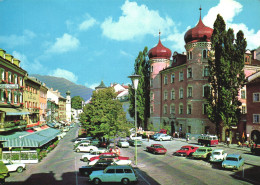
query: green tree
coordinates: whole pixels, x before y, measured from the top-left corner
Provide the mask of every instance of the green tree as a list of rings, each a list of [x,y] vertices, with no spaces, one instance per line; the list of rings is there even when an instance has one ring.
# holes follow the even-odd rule
[[[211,38],[212,46],[212,50],[209,55],[209,69],[210,75],[208,80],[211,86],[211,92],[207,98],[208,103],[207,112],[209,118],[212,122],[216,124],[216,131],[219,136],[220,132],[220,126],[227,127],[230,129],[232,125],[236,125],[240,119],[241,112],[239,107],[241,103],[238,99],[238,92],[240,88],[244,86],[245,82],[245,76],[243,68],[244,66],[244,57],[245,49],[247,44],[242,31],[237,32],[236,40],[234,36],[234,32],[230,27],[226,32],[226,26],[225,22],[219,14],[214,24],[214,28],[213,33]]]
[[[84,100],[82,97],[78,96],[74,96],[71,100],[71,107],[77,110],[80,109],[82,109],[82,103]]]
[[[125,133],[129,134],[130,124],[129,126],[127,122],[125,113],[123,109],[122,104],[119,100],[116,100],[116,94],[113,88],[106,88],[98,91],[94,91],[92,95],[91,103],[87,104],[83,109],[83,113],[80,114],[80,120],[82,124],[83,128],[85,128],[88,134],[92,136],[101,138],[102,137],[109,138],[113,138],[117,135],[122,136],[119,134]]]
[[[147,128],[148,120],[150,113],[150,66],[148,58],[148,49],[146,46],[143,51],[140,51],[138,56],[135,61],[135,67],[134,65],[135,73],[141,76],[139,80],[137,92],[137,127],[141,126],[146,130]],[[129,113],[131,117],[135,117],[135,91],[132,86],[133,85],[129,85],[129,101],[130,99]]]

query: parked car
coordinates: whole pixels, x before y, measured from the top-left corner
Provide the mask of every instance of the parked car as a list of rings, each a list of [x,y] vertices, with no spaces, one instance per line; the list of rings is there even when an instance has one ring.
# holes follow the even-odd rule
[[[226,159],[227,154],[224,150],[220,149],[215,149],[217,150],[213,150],[211,154],[210,159],[209,161],[212,162],[221,162]]]
[[[118,146],[122,148],[123,147],[128,148],[129,146],[129,144],[126,139],[120,139],[117,144]]]
[[[90,145],[87,143],[82,143],[78,145],[75,149],[76,152],[89,152],[96,151],[99,149],[95,146]]]
[[[151,146],[147,146],[146,149],[147,151],[152,153],[155,154],[166,154],[167,150],[168,149],[164,148],[164,146],[160,144],[152,144]]]
[[[71,127],[67,126],[63,128],[63,132],[67,132],[71,129],[69,128]]]
[[[19,173],[22,173],[25,169],[26,167],[24,163],[13,162],[9,160],[10,161],[3,161],[9,172],[15,172],[15,171]]]
[[[74,151],[79,145],[84,143],[86,146],[90,145],[90,141],[88,140],[83,140],[75,144],[74,145]]]
[[[90,175],[89,176],[89,181],[94,183],[95,184],[99,184],[103,182],[120,182],[123,184],[128,184],[133,182],[137,182],[138,180],[137,176],[134,170],[131,166],[108,166],[105,170],[95,171]]]
[[[243,157],[242,159],[242,156],[238,154],[228,154],[226,158],[222,163],[222,168],[231,169],[235,169],[239,170],[241,166],[242,167],[244,165],[244,161],[245,161]]]
[[[90,158],[98,156],[102,153],[103,153],[103,150],[96,150],[98,151],[93,151],[89,153],[87,153],[83,155],[82,154],[81,161],[82,159],[85,163],[86,162],[90,160]]]
[[[83,141],[89,141],[89,142],[91,141],[85,138],[77,138],[74,143],[74,145],[75,145],[80,142]]]
[[[191,145],[185,145],[187,146],[182,146],[180,150],[177,150],[175,153],[174,151],[174,155],[179,156],[190,156],[200,147],[189,146]]]
[[[173,137],[169,135],[165,134],[159,134],[161,135],[157,135],[159,136],[154,139],[160,141],[173,140]]]
[[[193,158],[202,159],[209,159],[212,151],[212,148],[208,147],[199,147],[192,155]]]
[[[107,157],[102,157],[99,159],[94,160],[89,162],[88,165],[91,166],[93,165],[100,160],[110,160],[114,162],[114,164],[119,165],[131,165],[132,161],[130,159],[128,160],[122,160],[115,158],[111,156],[105,156]]]
[[[0,184],[3,184],[5,181],[5,179],[8,175],[9,177],[9,173],[8,170],[6,166],[3,162],[4,161],[0,161]]]
[[[136,145],[137,146],[142,146],[142,141],[141,140],[134,140],[130,139],[128,140],[129,144],[129,145],[134,146],[135,146],[135,143]],[[136,141],[136,143],[134,142]]]
[[[92,166],[81,166],[83,167],[79,168],[79,171],[80,175],[85,175],[89,176],[93,171],[102,170],[103,170],[108,166],[113,165],[113,161],[109,160],[101,160],[97,162]]]
[[[151,139],[155,139],[154,140],[160,135],[165,133],[157,133],[153,135],[152,134]]]
[[[120,156],[115,153],[107,152],[109,153],[102,153],[98,156],[90,158],[90,161],[92,161],[96,159],[99,159],[103,157],[103,158],[111,156],[115,158],[116,159],[125,160],[129,160],[129,157],[126,157]]]

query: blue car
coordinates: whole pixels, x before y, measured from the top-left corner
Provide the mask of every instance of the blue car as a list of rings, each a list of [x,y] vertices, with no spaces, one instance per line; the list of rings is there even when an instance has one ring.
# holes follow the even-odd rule
[[[222,168],[229,169],[235,169],[239,170],[241,166],[242,167],[244,164],[244,158],[240,157],[242,156],[238,154],[229,154],[229,156],[228,154],[226,158],[222,163]]]

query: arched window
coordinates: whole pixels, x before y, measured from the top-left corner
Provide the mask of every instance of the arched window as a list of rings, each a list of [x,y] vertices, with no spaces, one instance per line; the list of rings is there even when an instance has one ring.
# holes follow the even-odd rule
[[[179,114],[183,114],[183,104],[180,104],[179,107]]]
[[[167,114],[167,107],[168,109],[167,105],[164,105],[164,114]]]
[[[171,91],[171,100],[174,100],[175,98],[175,90],[173,88]]]
[[[179,93],[179,98],[182,99],[183,99],[183,88],[180,88]]]
[[[170,106],[170,112],[171,114],[175,114],[175,106],[176,105],[172,104]]]

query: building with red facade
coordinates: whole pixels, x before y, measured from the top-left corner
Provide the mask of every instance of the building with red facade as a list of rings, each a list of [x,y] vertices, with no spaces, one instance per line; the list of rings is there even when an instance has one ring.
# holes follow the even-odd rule
[[[208,66],[208,52],[211,48],[211,36],[213,32],[213,29],[205,26],[200,17],[197,25],[186,32],[184,36],[185,44],[185,52],[181,53],[173,52],[172,56],[171,50],[162,45],[160,38],[158,44],[148,52],[151,67],[150,82],[150,122],[158,130],[161,128],[168,128],[171,132],[171,134],[178,132],[184,136],[187,132],[193,135],[206,134],[215,134],[215,125],[208,118],[206,114],[206,107],[207,105],[206,98],[210,92],[210,85],[208,82],[209,71]],[[253,54],[249,50],[245,54],[245,65],[244,70],[247,77],[253,74],[260,69],[260,62],[255,60]],[[241,109],[244,114],[244,120],[242,120],[242,125],[247,123],[246,120],[247,105],[246,98],[246,86],[239,91],[238,97],[242,103]],[[226,128],[222,128],[221,140],[225,140]],[[232,136],[236,138],[238,130],[236,126],[232,131]]]

